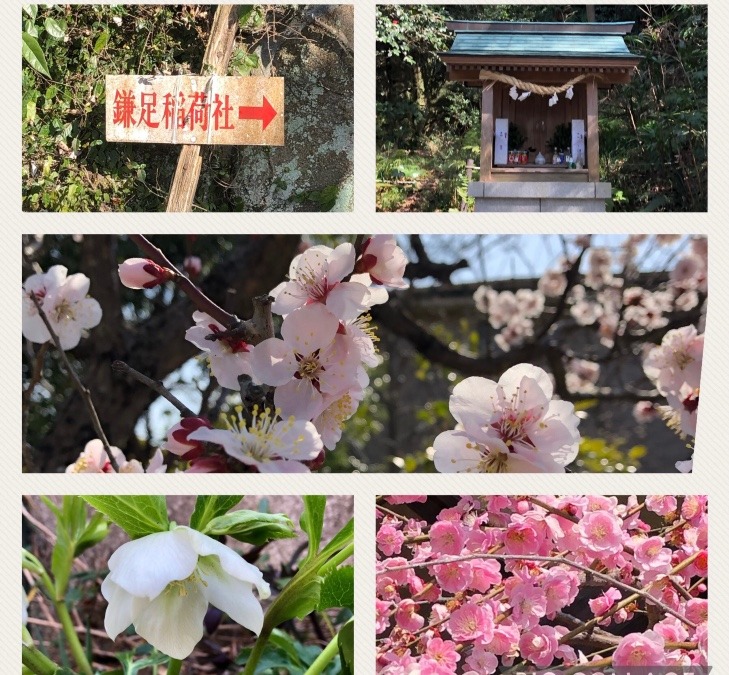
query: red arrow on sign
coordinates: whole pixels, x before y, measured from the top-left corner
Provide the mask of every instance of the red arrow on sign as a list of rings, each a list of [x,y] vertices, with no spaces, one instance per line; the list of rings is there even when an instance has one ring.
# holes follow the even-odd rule
[[[277,112],[264,95],[262,105],[258,107],[254,106],[239,106],[239,119],[243,119],[262,120],[262,130],[263,132],[276,116]]]

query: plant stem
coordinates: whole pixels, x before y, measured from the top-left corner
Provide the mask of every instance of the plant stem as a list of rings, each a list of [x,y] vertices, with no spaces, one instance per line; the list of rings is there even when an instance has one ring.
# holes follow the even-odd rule
[[[338,653],[338,634],[335,635],[314,661],[307,670],[304,675],[321,675],[327,666],[335,657]]]
[[[22,650],[22,663],[35,675],[53,675],[61,668],[46,656],[34,646],[23,645]]]
[[[256,667],[262,655],[271,633],[272,629],[265,625],[265,623],[254,645],[243,672],[242,675],[252,675],[255,673]]]
[[[61,623],[70,648],[77,665],[81,672],[85,675],[93,675],[93,670],[89,663],[84,649],[79,639],[75,629],[66,604],[64,600],[56,600],[54,604],[58,617]]]
[[[182,661],[177,659],[170,658],[170,659],[167,671],[167,675],[178,675],[181,671]]]
[[[319,576],[323,577],[342,562],[349,558],[354,553],[354,544],[353,541],[323,565],[321,567],[318,572]]]

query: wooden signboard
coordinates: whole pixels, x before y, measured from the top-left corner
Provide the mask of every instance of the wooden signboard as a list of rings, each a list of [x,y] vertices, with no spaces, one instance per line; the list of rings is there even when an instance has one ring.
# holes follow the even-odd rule
[[[106,75],[106,141],[118,142],[163,143],[193,145],[284,145],[284,78],[240,77],[182,75],[176,76]]]

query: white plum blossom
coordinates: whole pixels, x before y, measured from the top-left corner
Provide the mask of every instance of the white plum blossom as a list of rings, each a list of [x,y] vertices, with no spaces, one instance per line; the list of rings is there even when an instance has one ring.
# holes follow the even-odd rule
[[[591,392],[595,390],[595,386],[599,378],[600,372],[600,365],[594,362],[582,359],[574,358],[567,363],[567,371],[565,377],[565,384],[570,392]]]
[[[252,419],[249,423],[242,415],[242,408],[237,408],[237,415],[226,420],[229,429],[211,429],[203,426],[187,435],[189,440],[205,441],[220,445],[228,455],[248,466],[253,467],[262,473],[278,472],[283,473],[305,473],[310,470],[303,462],[315,459],[323,449],[322,440],[315,426],[309,421],[292,417],[285,420],[278,419],[281,410],[272,411],[268,408],[259,413],[259,406],[254,406]]]
[[[325,305],[330,312],[338,318],[344,320],[354,319],[360,313],[372,306],[372,295],[365,284],[354,281],[343,281],[344,277],[353,273],[355,261],[355,251],[352,243],[342,243],[334,249],[322,245],[312,246],[293,259],[289,271],[289,281],[280,283],[269,293],[274,299],[271,309],[274,313],[286,316],[297,309],[315,303]]]
[[[434,463],[439,472],[563,472],[565,466],[574,460],[578,452],[580,437],[577,427],[579,420],[571,403],[551,399],[553,388],[550,378],[544,370],[529,364],[519,364],[504,372],[498,383],[481,377],[470,377],[455,386],[449,402],[450,412],[458,422],[457,430],[441,433],[434,441]]]
[[[203,620],[210,604],[224,612],[242,626],[258,634],[263,625],[263,610],[253,592],[254,587],[262,600],[270,596],[270,589],[259,570],[223,544],[195,530],[181,526],[165,532],[154,533],[126,543],[117,549],[109,560],[109,573],[102,583],[101,592],[108,603],[104,623],[106,631],[113,640],[132,623],[137,633],[158,650],[175,659],[186,659],[203,636]]]
[[[565,275],[563,272],[556,270],[547,270],[538,281],[538,290],[542,292],[546,297],[559,297],[565,292],[567,285],[567,280]]]
[[[334,450],[342,435],[344,422],[350,418],[356,411],[365,394],[364,384],[362,387],[350,389],[340,396],[325,396],[322,403],[322,411],[313,417],[313,423],[320,434],[324,445],[328,450]]]
[[[351,341],[344,335],[339,334],[341,321],[330,313],[324,305],[313,304],[290,313],[284,320],[281,329],[282,339],[270,338],[256,345],[252,361],[254,377],[261,382],[275,387],[274,402],[284,416],[292,415],[300,419],[311,419],[320,408],[324,395],[341,394],[356,385],[359,364],[347,351]]]
[[[51,267],[47,272],[32,275],[26,279],[23,288],[23,316],[22,333],[30,342],[45,343],[52,338],[31,297],[31,292],[37,297],[54,333],[58,336],[61,347],[64,351],[72,349],[78,345],[83,331],[98,326],[102,317],[102,311],[99,303],[88,295],[90,281],[88,277],[80,273],[67,276],[67,268],[59,265]]]
[[[188,329],[185,334],[186,339],[208,354],[210,362],[210,369],[220,386],[238,391],[240,389],[238,377],[244,374],[251,375],[251,355],[253,346],[238,338],[229,337],[213,341],[205,339],[208,335],[225,332],[226,328],[207,314],[200,311],[194,311],[193,316],[196,325]]]

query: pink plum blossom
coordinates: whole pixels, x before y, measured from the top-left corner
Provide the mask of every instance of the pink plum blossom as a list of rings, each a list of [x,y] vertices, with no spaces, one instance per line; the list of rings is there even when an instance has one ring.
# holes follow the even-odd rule
[[[662,394],[672,393],[676,394],[684,383],[695,389],[699,388],[703,353],[704,336],[699,334],[694,326],[691,325],[668,331],[664,337],[660,346],[652,348],[646,358],[643,365],[646,375],[655,382],[658,389]]]
[[[648,630],[643,633],[631,633],[622,638],[613,655],[613,666],[658,666],[665,665],[666,660],[665,651],[665,642],[663,636],[652,630]]]
[[[293,259],[289,271],[289,281],[280,284],[269,293],[275,299],[271,309],[274,313],[286,316],[298,308],[313,304],[325,305],[330,312],[339,319],[346,320],[353,319],[372,305],[372,295],[365,284],[342,280],[354,271],[355,253],[352,243],[342,243],[334,249],[323,245],[312,246]]]
[[[253,467],[262,473],[278,472],[285,473],[305,473],[310,470],[302,462],[316,458],[323,448],[321,439],[313,424],[309,421],[297,420],[292,417],[285,420],[279,420],[277,414],[267,408],[261,413],[255,405],[251,422],[247,422],[240,411],[236,416],[226,420],[229,429],[212,429],[202,426],[188,435],[188,439],[209,442],[222,446],[228,455],[248,466]]]
[[[209,420],[201,417],[185,417],[178,423],[174,425],[168,430],[167,439],[164,447],[167,451],[179,456],[186,460],[196,459],[203,451],[203,441],[190,441],[189,434],[202,427],[213,428]]]
[[[229,337],[212,341],[206,339],[208,336],[224,332],[227,328],[202,311],[194,311],[193,316],[196,325],[188,329],[184,338],[208,354],[211,373],[222,387],[239,391],[240,387],[238,379],[241,375],[252,375],[251,359],[253,347],[242,339]]]
[[[404,630],[414,632],[422,628],[425,622],[425,618],[418,613],[419,606],[412,599],[403,599],[398,605],[395,617],[398,626]]]
[[[434,553],[445,555],[456,555],[460,554],[464,543],[464,537],[462,529],[459,525],[449,521],[445,520],[434,523],[429,532],[431,547]]]
[[[452,612],[448,621],[448,630],[452,638],[457,642],[478,640],[489,643],[493,637],[494,623],[493,611],[489,605],[482,606],[472,602],[466,602],[459,608]]]
[[[645,503],[647,509],[661,516],[666,516],[677,511],[677,500],[675,496],[671,495],[651,495],[646,496]]]
[[[598,556],[620,553],[623,548],[623,534],[619,519],[608,511],[595,511],[587,514],[583,517],[578,525],[578,530],[582,544],[587,551]]]
[[[534,663],[537,667],[544,668],[550,665],[554,659],[557,650],[559,646],[558,638],[555,629],[552,627],[539,625],[521,635],[519,642],[522,657]]]
[[[159,265],[150,259],[138,258],[129,258],[119,265],[118,270],[119,277],[123,285],[131,289],[150,289],[168,281],[174,277],[173,271]]]
[[[402,279],[407,265],[407,258],[402,250],[397,244],[395,237],[390,235],[374,235],[366,240],[363,245],[361,257],[356,266],[356,273],[361,274],[368,274],[373,284],[388,286],[394,288],[408,288],[408,284]]]
[[[321,304],[313,304],[291,312],[284,320],[281,329],[281,338],[270,338],[258,344],[253,352],[252,363],[255,378],[275,388],[274,402],[284,415],[292,415],[300,419],[310,419],[319,414],[325,395],[340,395],[352,388],[359,387],[358,376],[359,362],[348,358],[345,337],[338,334],[340,321]]]
[[[579,419],[574,413],[574,406],[568,402],[552,400],[552,384],[546,371],[528,364],[519,364],[506,371],[498,383],[481,377],[470,377],[457,384],[450,399],[450,411],[463,430],[443,432],[434,441],[436,469],[441,472],[561,472],[577,455],[580,437],[577,427]]]
[[[391,556],[400,553],[404,538],[403,532],[392,525],[387,524],[383,524],[378,531],[376,540],[378,547],[385,556]]]

